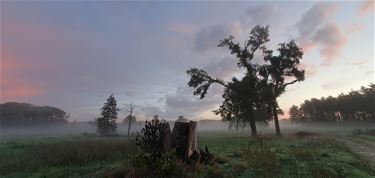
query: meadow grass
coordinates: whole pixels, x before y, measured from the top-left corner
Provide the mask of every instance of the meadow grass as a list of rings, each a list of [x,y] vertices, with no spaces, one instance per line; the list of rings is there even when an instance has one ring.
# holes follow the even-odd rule
[[[368,165],[344,145],[333,138],[315,135],[300,137],[289,134],[280,138],[266,134],[260,138],[252,138],[245,132],[238,133],[218,132],[199,132],[198,136],[199,146],[203,149],[205,145],[216,157],[216,161],[210,165],[200,165],[199,167],[186,169],[181,168],[178,177],[297,177],[374,177],[375,173]],[[135,143],[130,139],[123,137],[106,138],[96,137],[76,136],[74,137],[40,138],[26,139],[3,139],[0,143],[0,177],[122,177],[129,171],[127,161],[136,151]]]

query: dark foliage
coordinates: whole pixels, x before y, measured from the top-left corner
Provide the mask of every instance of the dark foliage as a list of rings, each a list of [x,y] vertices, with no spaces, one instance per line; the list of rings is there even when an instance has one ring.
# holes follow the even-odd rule
[[[375,122],[375,84],[371,84],[367,87],[361,87],[361,89],[356,91],[352,91],[347,94],[341,94],[337,97],[330,96],[326,98],[323,97],[319,99],[314,98],[309,100],[305,100],[300,106],[292,106],[289,111],[290,119],[295,122],[325,121],[337,122],[348,121],[368,121]]]
[[[112,95],[110,95],[108,99],[106,101],[104,105],[101,109],[101,117],[97,118],[97,130],[100,135],[105,136],[115,133],[117,128],[117,124],[116,122],[119,109],[117,107],[117,102],[114,96]]]
[[[268,108],[269,113],[272,114],[275,122],[276,134],[281,135],[278,118],[278,105],[277,98],[283,93],[284,93],[287,86],[295,83],[304,80],[305,71],[298,68],[303,55],[302,49],[298,47],[294,41],[290,41],[289,43],[280,43],[279,46],[280,46],[277,50],[279,54],[278,56],[273,56],[273,50],[264,50],[264,60],[269,63],[259,67],[259,75],[261,78],[259,84],[259,90],[261,90],[261,96]]]
[[[56,124],[67,123],[67,119],[70,116],[66,112],[58,108],[49,106],[36,106],[28,103],[24,103],[8,102],[9,103],[0,104],[0,127],[15,126],[30,126],[37,125],[52,124]]]
[[[136,139],[136,143],[137,145],[142,151],[150,153],[158,153],[162,152],[163,148],[162,146],[163,144],[162,142],[163,134],[161,130],[163,127],[164,120],[159,120],[157,115],[155,115],[153,119],[150,121],[146,121],[144,128],[142,128],[140,133],[137,133]]]
[[[284,92],[286,87],[299,81],[304,80],[304,71],[298,69],[303,53],[301,49],[296,45],[294,41],[279,44],[278,55],[274,57],[273,51],[266,48],[266,43],[269,42],[269,26],[261,26],[257,25],[250,31],[249,38],[243,46],[234,41],[233,35],[221,41],[218,47],[225,47],[229,49],[231,54],[235,55],[238,59],[238,67],[246,69],[244,77],[240,79],[233,77],[231,81],[226,82],[211,76],[205,71],[201,69],[194,68],[188,69],[187,74],[191,76],[187,86],[195,88],[194,95],[200,95],[201,100],[205,97],[210,86],[215,83],[225,87],[224,94],[221,96],[225,99],[220,108],[214,111],[215,114],[220,115],[223,119],[231,122],[231,126],[237,129],[241,127],[250,126],[253,136],[257,135],[255,121],[269,122],[273,117],[275,121],[277,134],[281,134],[278,124],[278,115],[280,110],[276,99]],[[256,52],[261,53],[265,64],[261,66],[253,61]]]
[[[132,158],[132,165],[137,168],[142,170],[146,168],[148,173],[155,173],[152,175],[143,175],[146,176],[152,176],[169,177],[174,174],[174,170],[176,166],[176,154],[172,151],[168,152],[164,152],[163,146],[163,142],[162,138],[164,138],[162,130],[165,122],[164,120],[159,120],[157,115],[150,121],[146,121],[145,127],[141,131],[141,132],[137,134],[136,139],[136,144],[140,149],[138,153]]]

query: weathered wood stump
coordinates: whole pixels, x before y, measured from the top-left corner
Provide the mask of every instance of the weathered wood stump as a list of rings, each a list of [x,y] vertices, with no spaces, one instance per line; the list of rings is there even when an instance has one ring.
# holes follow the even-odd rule
[[[170,151],[172,148],[172,146],[171,141],[172,143],[171,136],[171,132],[169,123],[162,123],[160,130],[161,142],[162,144],[160,146],[161,151],[165,153],[166,152]]]
[[[176,122],[174,123],[174,127],[172,133],[172,147],[176,149],[176,153],[178,158],[185,161],[189,159],[193,152],[198,149],[198,144],[196,130],[197,126],[197,122],[191,121],[187,122]]]

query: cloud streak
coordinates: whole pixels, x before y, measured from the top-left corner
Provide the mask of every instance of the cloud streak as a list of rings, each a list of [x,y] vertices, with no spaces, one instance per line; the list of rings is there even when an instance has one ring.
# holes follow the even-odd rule
[[[299,34],[299,41],[303,49],[307,53],[316,48],[319,49],[320,54],[323,59],[322,66],[330,66],[337,58],[340,54],[340,52],[343,47],[348,41],[348,33],[344,33],[340,26],[332,21],[331,18],[336,12],[338,7],[336,4],[324,3],[318,3],[311,7],[302,17],[296,24]],[[352,25],[350,32],[358,31],[358,29],[353,29]]]
[[[359,9],[358,10],[358,14],[361,15],[366,15],[368,13],[373,13],[374,11],[375,2],[372,0],[368,0],[364,2],[363,2]]]

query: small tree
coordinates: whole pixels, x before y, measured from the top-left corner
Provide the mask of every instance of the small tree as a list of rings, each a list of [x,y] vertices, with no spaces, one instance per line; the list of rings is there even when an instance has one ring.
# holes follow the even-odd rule
[[[117,126],[117,125],[116,121],[119,109],[117,107],[117,102],[114,96],[112,95],[110,95],[107,99],[104,105],[101,109],[101,117],[97,118],[97,130],[99,134],[103,136],[116,132]]]

